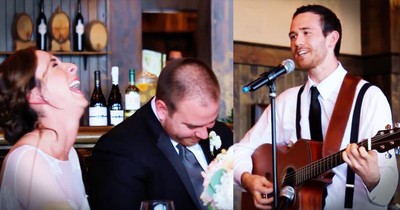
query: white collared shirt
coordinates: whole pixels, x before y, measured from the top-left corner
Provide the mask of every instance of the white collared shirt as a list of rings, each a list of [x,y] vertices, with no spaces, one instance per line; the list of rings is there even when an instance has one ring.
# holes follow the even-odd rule
[[[379,163],[381,175],[380,181],[372,192],[368,191],[359,176],[356,177],[353,209],[388,209],[383,206],[388,203],[397,187],[398,177],[398,173],[396,159],[393,150],[389,150],[393,157],[387,160],[384,153],[379,154]],[[263,113],[257,122],[245,135],[240,142],[234,145],[234,152],[235,156],[234,165],[234,175],[235,183],[240,185],[240,179],[243,172],[252,172],[252,164],[251,155],[256,148],[264,143],[271,143],[271,109],[269,106]],[[385,96],[380,89],[375,86],[371,86],[366,93],[363,100],[360,116],[359,137],[360,140],[372,137],[376,135],[377,131],[384,130],[387,124],[392,125],[392,120],[391,109]],[[300,86],[285,91],[276,98],[276,138],[277,144],[290,144],[297,142],[296,127],[296,112],[297,96]],[[325,136],[337,97],[343,80],[347,72],[339,62],[338,68],[317,86],[320,95],[318,98],[321,105],[321,119],[323,134]],[[326,209],[343,209],[346,179],[347,163],[334,168],[335,175],[332,184],[328,186],[328,195],[326,199]],[[309,78],[302,93],[301,98],[302,105],[300,111],[302,117],[300,121],[301,129],[301,137],[304,139],[311,139],[308,118],[310,102],[310,87],[314,84]],[[349,142],[352,120],[349,118],[341,145],[341,149],[345,148]],[[357,95],[362,86],[367,81],[363,80],[357,86]],[[352,118],[355,101],[354,99],[350,116]]]

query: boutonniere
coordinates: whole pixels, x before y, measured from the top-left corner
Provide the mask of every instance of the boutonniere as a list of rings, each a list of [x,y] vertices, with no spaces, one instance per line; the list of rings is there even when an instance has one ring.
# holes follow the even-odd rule
[[[217,151],[221,146],[222,144],[221,139],[219,135],[217,135],[215,131],[211,131],[209,134],[210,146],[210,151],[213,156],[214,154],[213,155],[214,147]]]

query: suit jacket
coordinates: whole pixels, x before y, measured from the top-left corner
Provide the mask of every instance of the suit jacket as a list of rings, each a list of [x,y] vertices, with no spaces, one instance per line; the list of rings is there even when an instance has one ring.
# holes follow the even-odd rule
[[[168,136],[163,129],[152,109],[150,101],[134,114],[112,129],[101,137],[96,144],[93,150],[88,170],[89,196],[89,201],[92,209],[139,209],[141,201],[146,200],[164,199],[173,200],[176,210],[186,210],[201,209],[202,205],[195,193],[188,174]],[[226,125],[217,121],[215,125],[212,129],[221,137],[222,145],[218,151],[214,151],[214,156],[210,153],[209,140],[200,140],[200,144],[209,164],[222,149],[228,149],[233,143],[233,133]]]

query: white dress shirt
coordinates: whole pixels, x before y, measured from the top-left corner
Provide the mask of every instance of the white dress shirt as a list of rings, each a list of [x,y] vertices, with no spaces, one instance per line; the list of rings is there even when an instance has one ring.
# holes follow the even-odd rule
[[[386,158],[384,153],[379,153],[379,168],[381,176],[378,184],[370,193],[358,175],[356,175],[354,193],[353,209],[361,209],[365,210],[370,209],[387,209],[387,205],[390,201],[396,189],[398,180],[398,172],[396,160],[393,150],[389,150],[392,156],[391,160]],[[241,185],[241,175],[245,172],[252,172],[252,166],[251,156],[254,150],[263,143],[271,143],[271,109],[269,105],[254,126],[248,131],[240,142],[234,145],[234,152],[235,156],[234,167],[234,175],[235,183]],[[375,86],[371,86],[365,94],[362,104],[360,116],[359,137],[359,141],[375,136],[378,130],[384,130],[387,124],[392,125],[392,120],[391,109],[385,96],[380,89]],[[296,129],[296,113],[297,95],[301,86],[298,86],[285,91],[276,98],[276,138],[277,144],[290,144],[297,142]],[[330,75],[320,83],[316,85],[320,93],[319,99],[321,106],[321,119],[323,134],[325,138],[328,125],[343,80],[347,72],[339,62],[338,68]],[[325,209],[344,209],[344,202],[347,167],[346,163],[332,169],[335,174],[331,184],[327,187],[328,194],[325,201],[326,201]],[[301,117],[300,121],[301,129],[301,137],[304,139],[310,139],[310,133],[308,116],[310,104],[310,87],[316,84],[309,77],[301,97]],[[354,105],[356,100],[354,99],[350,115],[340,149],[344,149],[349,143]],[[357,86],[356,98],[361,86],[367,81],[363,80]]]

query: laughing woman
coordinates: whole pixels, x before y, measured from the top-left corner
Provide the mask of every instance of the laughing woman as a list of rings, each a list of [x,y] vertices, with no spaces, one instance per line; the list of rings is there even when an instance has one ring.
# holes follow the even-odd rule
[[[0,209],[89,209],[87,198],[83,182],[77,153],[73,146],[76,139],[79,126],[79,120],[88,104],[84,96],[79,89],[79,80],[77,74],[77,66],[71,63],[63,63],[56,57],[49,53],[31,48],[18,51],[6,59],[0,66],[0,126],[3,130],[5,139],[13,145],[6,157],[2,167],[1,174]]]

